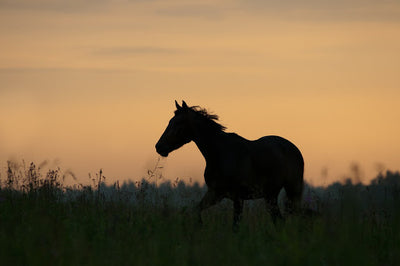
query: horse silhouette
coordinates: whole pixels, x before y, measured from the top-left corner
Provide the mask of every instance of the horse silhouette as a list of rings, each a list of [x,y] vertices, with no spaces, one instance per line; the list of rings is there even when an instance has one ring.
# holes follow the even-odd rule
[[[169,153],[192,141],[196,144],[206,161],[204,176],[208,190],[196,208],[201,223],[201,211],[219,202],[224,198],[232,199],[234,208],[233,229],[237,229],[242,215],[244,200],[264,198],[269,212],[274,223],[282,217],[278,204],[278,195],[283,187],[286,191],[287,199],[285,206],[289,214],[299,210],[303,187],[304,160],[301,153],[297,147],[289,141],[279,136],[264,136],[257,140],[248,140],[234,133],[225,133],[225,127],[218,123],[218,117],[197,106],[190,107],[183,101],[181,106],[175,101],[176,108],[175,113],[156,145],[156,150],[162,157],[167,157]]]

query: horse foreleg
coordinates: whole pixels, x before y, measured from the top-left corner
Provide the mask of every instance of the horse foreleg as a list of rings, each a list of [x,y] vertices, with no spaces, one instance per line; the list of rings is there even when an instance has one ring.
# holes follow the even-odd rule
[[[233,226],[233,231],[238,231],[240,221],[242,216],[243,206],[243,200],[241,199],[236,199],[233,201],[234,209]]]
[[[212,190],[208,190],[196,208],[199,222],[202,224],[201,212],[206,209],[214,205],[220,201],[221,199],[222,201],[222,197],[217,196],[216,192]]]

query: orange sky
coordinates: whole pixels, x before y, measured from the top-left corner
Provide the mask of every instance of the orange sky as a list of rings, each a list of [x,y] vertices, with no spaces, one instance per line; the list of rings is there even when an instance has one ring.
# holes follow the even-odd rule
[[[359,1],[230,0],[222,1],[147,1],[109,0],[93,1],[63,0],[0,0],[0,166],[4,172],[7,159],[41,162],[45,160],[75,172],[84,183],[88,174],[102,168],[109,180],[139,179],[158,161],[154,146],[173,114],[175,99],[208,108],[220,116],[221,121],[228,129],[250,139],[272,134],[282,135],[292,141],[302,150],[306,165],[305,179],[315,184],[326,184],[349,175],[351,163],[356,162],[361,166],[365,183],[377,174],[377,163],[383,164],[386,169],[398,170],[400,165],[400,127],[398,122],[400,117],[400,2],[371,0]],[[204,160],[194,144],[190,143],[163,160],[163,177],[202,180]],[[326,178],[321,173],[323,168],[329,169]]]

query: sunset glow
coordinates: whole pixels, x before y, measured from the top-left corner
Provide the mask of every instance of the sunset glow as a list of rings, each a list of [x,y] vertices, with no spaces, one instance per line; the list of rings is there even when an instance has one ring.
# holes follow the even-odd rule
[[[283,136],[297,145],[305,158],[305,180],[317,185],[325,185],[351,175],[350,165],[356,163],[360,165],[363,182],[367,182],[384,169],[398,170],[400,166],[400,110],[400,1],[306,1],[301,4],[297,1],[243,1],[239,0],[207,1],[147,1],[109,0],[98,1],[58,0],[0,0],[0,171],[5,172],[7,160],[49,162],[48,167],[60,166],[64,169],[71,169],[84,183],[89,172],[95,172],[102,168],[109,182],[142,179],[159,159],[154,146],[175,111],[174,100],[184,100],[190,105],[199,105],[218,115],[228,130],[251,140],[270,134]],[[203,181],[204,160],[194,144],[190,143],[162,160],[164,178]]]

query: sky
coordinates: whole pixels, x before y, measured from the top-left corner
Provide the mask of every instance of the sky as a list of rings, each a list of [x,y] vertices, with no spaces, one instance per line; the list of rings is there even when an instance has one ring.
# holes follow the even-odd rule
[[[235,132],[249,140],[268,135],[281,135],[299,146],[305,160],[305,181],[315,185],[326,185],[353,175],[354,165],[358,165],[360,181],[366,183],[383,170],[399,170],[400,166],[400,77],[400,2],[376,0],[351,1],[239,0],[204,1],[147,0],[0,0],[0,164],[3,180],[8,160],[41,163],[47,161],[46,167],[57,167],[74,172],[82,184],[88,181],[88,173],[96,173],[102,168],[108,182],[134,180],[147,176],[147,170],[154,168],[159,157],[153,148],[173,115],[175,100],[184,100],[190,105],[199,105],[218,115],[228,132]],[[204,160],[194,143],[189,143],[159,162],[163,169],[158,172],[165,179],[203,182]]]

